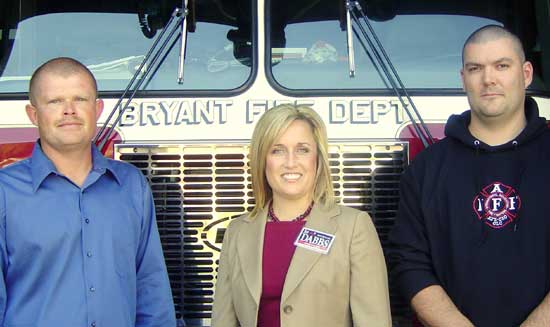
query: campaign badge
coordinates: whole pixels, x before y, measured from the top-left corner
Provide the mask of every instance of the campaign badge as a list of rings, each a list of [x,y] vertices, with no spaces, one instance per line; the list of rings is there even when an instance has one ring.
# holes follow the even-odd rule
[[[309,250],[323,254],[327,254],[331,247],[334,240],[335,236],[327,233],[322,232],[312,229],[304,227],[299,234],[293,245]]]

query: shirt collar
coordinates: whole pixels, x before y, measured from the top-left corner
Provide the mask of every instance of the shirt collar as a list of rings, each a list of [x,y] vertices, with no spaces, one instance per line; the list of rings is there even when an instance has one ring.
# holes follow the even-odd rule
[[[114,168],[112,163],[109,159],[105,158],[96,146],[92,144],[92,155],[93,165],[92,169],[98,171],[103,172],[108,171],[118,184],[122,186],[121,177],[118,171]]]
[[[33,192],[36,192],[38,188],[41,184],[45,178],[51,174],[57,174],[57,170],[53,164],[46,156],[41,149],[40,140],[35,143],[31,157],[30,162],[30,167],[32,179],[32,184]]]
[[[31,157],[30,163],[30,167],[32,179],[32,184],[33,192],[36,192],[46,177],[47,177],[51,174],[59,174],[56,168],[49,158],[44,153],[41,148],[40,141],[39,139],[35,144]],[[102,174],[108,171],[118,184],[121,185],[121,181],[120,177],[110,161],[102,155],[95,145],[92,145],[92,161],[93,163],[92,170]]]

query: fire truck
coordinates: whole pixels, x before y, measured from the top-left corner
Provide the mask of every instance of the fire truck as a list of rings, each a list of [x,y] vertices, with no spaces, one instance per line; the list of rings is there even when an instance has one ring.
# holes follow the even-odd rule
[[[550,118],[549,88],[550,78],[550,2],[542,0],[356,0],[110,0],[1,0],[0,5],[0,167],[29,156],[38,134],[24,112],[30,75],[41,63],[58,56],[74,57],[85,64],[94,73],[106,108],[99,120],[96,142],[106,156],[134,164],[147,178],[153,190],[157,219],[179,324],[190,326],[209,326],[218,260],[225,229],[230,220],[251,210],[254,205],[248,162],[249,141],[255,122],[268,108],[281,103],[310,104],[325,120],[330,142],[330,162],[336,194],[342,204],[369,212],[375,224],[384,249],[396,215],[400,174],[419,151],[442,137],[446,118],[469,108],[460,80],[462,45],[469,34],[484,24],[503,25],[521,37],[528,58],[535,67],[535,78],[527,93],[537,101],[543,115]],[[411,326],[409,308],[390,283],[394,326]]]

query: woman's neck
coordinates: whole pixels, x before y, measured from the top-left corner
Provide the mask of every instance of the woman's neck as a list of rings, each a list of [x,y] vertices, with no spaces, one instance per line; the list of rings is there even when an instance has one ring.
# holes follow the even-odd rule
[[[273,210],[278,219],[282,221],[290,221],[303,214],[308,208],[312,204],[312,199],[309,197],[297,200],[291,199],[293,200],[286,199],[274,198],[272,201]]]

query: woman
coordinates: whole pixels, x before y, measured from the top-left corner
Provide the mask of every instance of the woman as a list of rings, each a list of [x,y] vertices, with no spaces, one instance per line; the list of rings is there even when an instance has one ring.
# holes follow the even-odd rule
[[[373,224],[367,213],[335,204],[330,170],[326,128],[317,113],[307,106],[281,105],[268,110],[257,123],[251,140],[250,163],[256,206],[252,212],[232,221],[225,234],[216,287],[212,319],[212,327],[241,326],[245,327],[368,326],[391,326],[386,268],[382,250]]]

